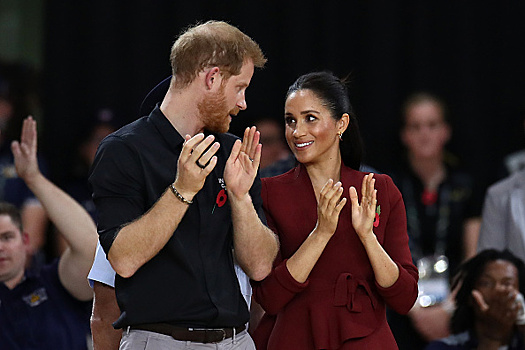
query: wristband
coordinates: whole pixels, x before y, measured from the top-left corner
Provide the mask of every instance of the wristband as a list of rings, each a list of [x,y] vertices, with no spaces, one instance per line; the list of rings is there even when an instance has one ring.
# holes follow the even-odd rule
[[[177,198],[178,199],[182,202],[189,205],[194,203],[193,202],[193,201],[185,199],[176,189],[173,183],[170,186],[171,189],[173,193]]]

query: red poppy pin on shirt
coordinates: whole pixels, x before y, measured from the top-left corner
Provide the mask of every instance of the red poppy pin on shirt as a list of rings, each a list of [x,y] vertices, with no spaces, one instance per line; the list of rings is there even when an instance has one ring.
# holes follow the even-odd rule
[[[380,205],[378,205],[376,209],[375,218],[373,225],[374,227],[378,227],[379,225],[379,221],[380,217],[379,217],[381,212]]]
[[[212,211],[212,215],[217,205],[219,208],[221,207],[226,203],[227,199],[227,195],[225,190],[223,189],[221,189],[217,196],[215,205],[214,206]]]

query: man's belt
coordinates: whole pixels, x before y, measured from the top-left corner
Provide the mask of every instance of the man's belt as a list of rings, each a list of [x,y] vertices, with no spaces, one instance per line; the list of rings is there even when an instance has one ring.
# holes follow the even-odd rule
[[[170,336],[179,341],[188,341],[202,343],[217,343],[229,338],[231,338],[235,335],[245,330],[245,326],[225,328],[188,328],[180,327],[164,323],[151,323],[149,324],[142,324],[131,326],[130,329],[150,331]]]

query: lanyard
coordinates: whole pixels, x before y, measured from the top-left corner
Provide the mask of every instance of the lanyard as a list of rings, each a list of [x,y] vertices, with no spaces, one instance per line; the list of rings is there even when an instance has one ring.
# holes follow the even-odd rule
[[[422,234],[416,198],[413,183],[409,178],[405,178],[402,183],[404,192],[404,196],[407,214],[408,231],[412,242],[411,247],[411,251],[416,258],[420,258],[424,256],[421,245],[421,238]],[[444,255],[447,246],[446,241],[450,220],[450,204],[451,192],[450,185],[445,182],[439,186],[439,206],[437,216],[434,255]]]

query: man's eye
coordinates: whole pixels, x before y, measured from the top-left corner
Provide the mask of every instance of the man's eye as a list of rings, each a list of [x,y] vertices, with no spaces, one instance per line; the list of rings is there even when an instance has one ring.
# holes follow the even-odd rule
[[[479,288],[480,287],[490,287],[494,284],[489,280],[488,280],[483,279],[479,280],[477,284]]]
[[[14,238],[14,235],[2,235],[1,237],[0,235],[0,240],[6,242]]]

